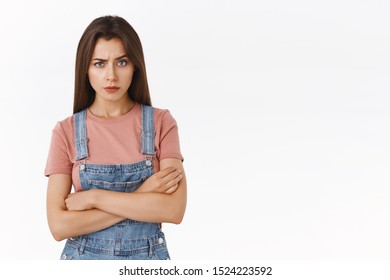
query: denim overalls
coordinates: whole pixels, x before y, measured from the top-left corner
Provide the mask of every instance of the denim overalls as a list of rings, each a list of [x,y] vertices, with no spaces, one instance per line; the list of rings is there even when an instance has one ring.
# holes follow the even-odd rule
[[[103,259],[112,260],[150,260],[169,259],[169,255],[166,244],[165,238],[159,223],[141,222],[129,219],[127,219],[114,225],[102,230],[88,234],[71,238],[68,239],[60,259],[91,260]],[[88,153],[86,121],[86,109],[74,115],[74,124],[76,155],[76,160],[80,162],[79,169],[80,180],[83,190],[98,189],[102,189],[121,192],[134,192],[147,178],[153,174],[152,158],[155,154],[154,143],[155,134],[154,129],[154,109],[149,106],[141,105],[142,113],[142,131],[141,135],[142,139],[141,152],[146,157],[142,161],[130,164],[115,164],[111,165],[93,164],[85,163],[88,157]]]

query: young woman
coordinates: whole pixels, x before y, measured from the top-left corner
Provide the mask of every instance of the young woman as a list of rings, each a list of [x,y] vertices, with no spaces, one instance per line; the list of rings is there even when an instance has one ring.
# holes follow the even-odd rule
[[[79,41],[76,58],[75,89],[73,115],[62,121],[58,122],[53,132],[45,173],[49,178],[47,193],[47,214],[49,226],[53,236],[58,241],[68,239],[60,259],[170,259],[164,234],[161,230],[161,223],[165,222],[178,224],[182,221],[186,206],[186,179],[182,163],[183,159],[180,150],[177,124],[169,111],[151,107],[142,46],[137,34],[127,21],[120,17],[106,16],[95,19],[87,28]],[[72,185],[75,191],[71,193]]]

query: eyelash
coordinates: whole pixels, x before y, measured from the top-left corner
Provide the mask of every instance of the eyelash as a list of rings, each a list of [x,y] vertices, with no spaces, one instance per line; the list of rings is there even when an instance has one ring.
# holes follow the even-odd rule
[[[127,65],[127,63],[128,65],[127,60],[123,59],[117,62],[119,63],[116,63],[120,66],[122,66],[122,67]],[[125,63],[123,65],[119,65],[122,63]]]
[[[117,63],[118,66],[121,67],[127,66],[128,64],[127,60],[123,59],[121,61],[120,59]],[[104,66],[104,62],[100,61],[95,63],[94,62],[94,66],[99,67],[97,68],[102,68]]]
[[[101,68],[103,65],[102,66],[103,62],[97,62],[93,64],[95,65],[93,66],[97,66],[95,67]]]

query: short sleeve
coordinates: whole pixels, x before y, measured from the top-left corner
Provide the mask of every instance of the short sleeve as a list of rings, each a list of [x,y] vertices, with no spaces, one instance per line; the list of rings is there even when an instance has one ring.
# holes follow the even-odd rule
[[[160,160],[168,158],[176,158],[182,161],[184,160],[180,148],[180,143],[179,138],[178,127],[176,121],[168,110],[164,110],[161,117],[161,121],[159,133],[159,152],[158,156]]]
[[[45,176],[48,176],[52,174],[72,174],[72,170],[73,164],[70,159],[68,143],[67,143],[64,131],[60,122],[59,122],[53,130],[52,133],[51,142],[48,155],[46,166],[44,173]]]

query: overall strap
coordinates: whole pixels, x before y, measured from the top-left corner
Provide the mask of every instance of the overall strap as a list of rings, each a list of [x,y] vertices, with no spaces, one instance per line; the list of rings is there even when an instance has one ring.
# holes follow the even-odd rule
[[[155,153],[155,148],[154,144],[155,140],[154,121],[154,109],[153,107],[141,104],[142,116],[142,141],[141,150],[142,154],[147,155],[153,156],[157,153]]]
[[[76,150],[76,159],[77,161],[88,158],[89,154],[88,153],[88,148],[87,144],[88,140],[87,138],[86,123],[86,117],[87,109],[86,109],[74,114],[74,138]]]

